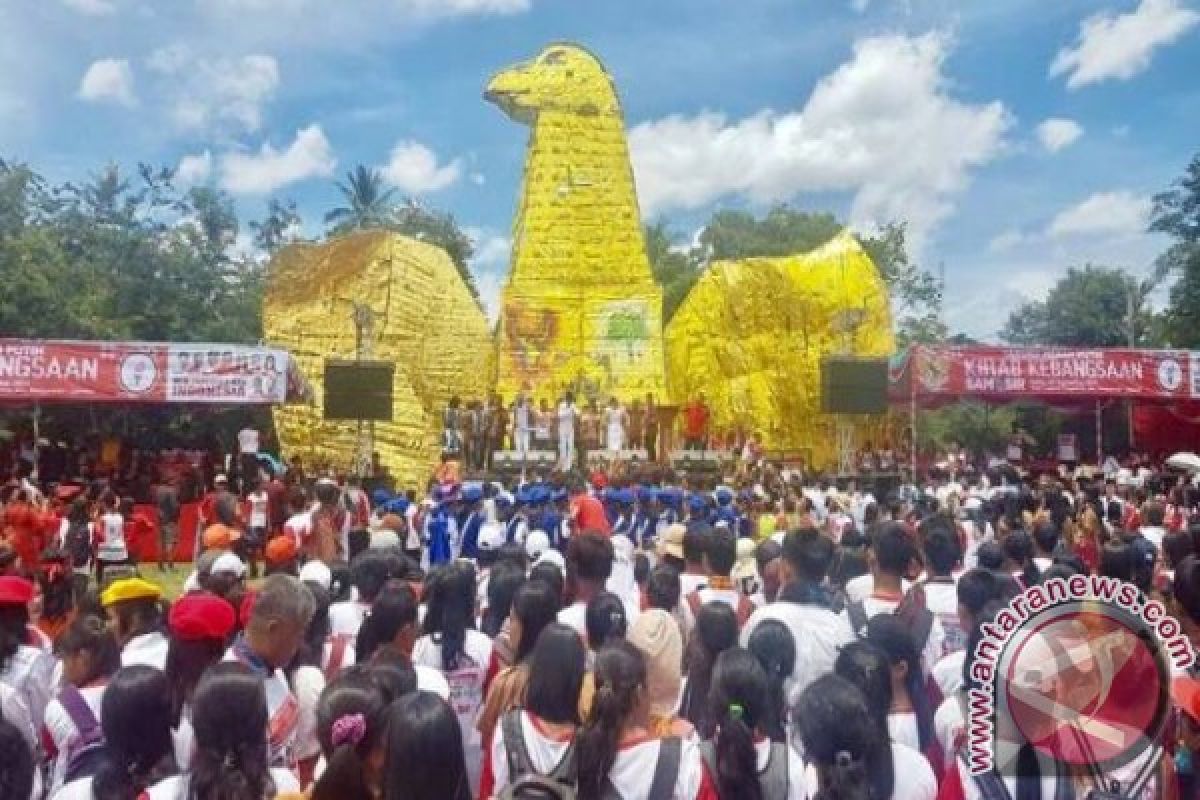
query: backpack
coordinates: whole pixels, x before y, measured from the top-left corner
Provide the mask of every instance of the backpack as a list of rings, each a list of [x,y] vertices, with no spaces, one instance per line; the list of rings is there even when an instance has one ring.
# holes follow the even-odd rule
[[[790,786],[788,744],[780,742],[771,742],[769,759],[766,768],[758,773],[758,780],[761,788],[763,800],[788,800]],[[717,775],[717,757],[714,741],[705,741],[700,744],[700,755],[714,783]]]
[[[92,535],[91,526],[85,522],[80,523],[70,523],[65,536],[64,547],[70,558],[74,568],[85,568],[91,560],[92,554]]]
[[[568,747],[559,762],[550,773],[543,775],[537,773],[533,767],[523,735],[520,719],[521,711],[517,709],[506,712],[500,719],[507,755],[510,782],[496,796],[498,800],[576,800],[576,761],[574,740]]]
[[[909,591],[893,613],[905,622],[913,639],[918,654],[923,654],[932,630],[934,615],[925,605],[923,591],[918,584]],[[862,602],[858,601],[846,604],[846,610],[852,630],[857,638],[865,638],[869,618]]]
[[[102,727],[83,696],[76,687],[68,684],[62,687],[58,700],[77,730],[67,744],[65,783],[95,775],[103,758],[105,743]]]
[[[735,610],[738,622],[739,629],[743,628],[755,609],[754,605],[750,599],[739,591],[738,594],[738,603]],[[688,594],[686,598],[694,620],[698,616],[702,605],[699,590],[695,590]]]

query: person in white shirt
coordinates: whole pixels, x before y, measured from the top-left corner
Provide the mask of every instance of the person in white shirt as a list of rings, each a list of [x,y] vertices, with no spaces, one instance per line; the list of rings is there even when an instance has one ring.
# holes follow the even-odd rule
[[[103,585],[104,573],[107,568],[127,565],[130,560],[125,537],[125,519],[119,511],[120,498],[110,491],[102,498],[102,504],[105,510],[96,521],[95,526],[97,582]]]
[[[574,398],[572,392],[567,392],[559,404],[557,410],[557,419],[559,470],[568,471],[574,466],[575,454],[574,438],[576,421],[578,416],[578,411],[574,403]]]
[[[832,671],[839,649],[855,638],[845,617],[831,610],[832,598],[822,585],[835,557],[835,547],[829,538],[812,529],[788,533],[784,539],[780,570],[782,587],[776,601],[756,610],[742,629],[741,644],[746,646],[752,633],[765,620],[777,620],[785,625],[791,633],[796,648],[794,668],[785,685],[790,705],[794,704],[808,685],[821,676]]]
[[[413,664],[441,670],[450,686],[453,708],[459,722],[470,779],[472,797],[477,795],[482,761],[482,743],[476,724],[483,701],[483,683],[491,659],[492,643],[488,637],[474,628],[476,591],[474,566],[462,561],[447,565],[431,588],[424,635],[417,641],[412,654]]]
[[[258,455],[260,447],[260,435],[258,431],[247,426],[237,434],[239,453],[239,475],[243,495],[251,490],[259,481],[260,466],[258,460]]]
[[[728,605],[737,615],[739,627],[745,626],[754,610],[754,602],[736,587],[730,577],[737,557],[737,540],[733,532],[726,527],[719,527],[712,530],[705,545],[703,559],[708,575],[706,585],[691,592],[683,598],[685,633],[689,635],[695,624],[695,619],[703,605],[709,602],[719,602]]]
[[[1161,552],[1164,538],[1167,532],[1164,526],[1165,514],[1165,509],[1162,503],[1158,501],[1151,501],[1144,505],[1142,511],[1143,524],[1139,529],[1139,533],[1153,544],[1156,550]]]
[[[353,653],[357,636],[365,618],[377,596],[389,579],[389,563],[384,553],[368,549],[356,558],[351,567],[352,583],[356,591],[356,597],[329,606],[330,641],[334,649],[345,648]],[[340,646],[339,640],[345,640]]]
[[[101,595],[101,602],[112,624],[112,628],[122,649],[121,659],[123,666],[142,664],[164,670],[166,665],[168,642],[163,632],[162,609],[160,605],[162,590],[156,585],[138,577],[114,581]]]
[[[612,396],[604,413],[606,436],[606,449],[611,453],[616,453],[624,449],[626,437],[627,414],[625,410],[620,404],[616,396]]]
[[[532,409],[529,400],[523,392],[517,396],[513,406],[513,420],[512,424],[514,448],[523,460],[530,450],[530,444],[533,427]]]
[[[928,577],[919,584],[924,595],[925,606],[941,624],[943,635],[941,651],[936,655],[935,664],[951,653],[960,651],[965,647],[966,633],[960,620],[957,587],[957,577],[954,571],[960,559],[961,551],[955,531],[947,525],[925,531],[925,552]]]
[[[560,611],[557,616],[557,621],[569,626],[585,639],[587,635],[586,624],[586,611],[588,603],[597,595],[603,592],[613,569],[614,553],[613,544],[607,536],[594,532],[584,532],[570,539],[567,551],[567,574],[572,582],[572,593],[575,599],[573,603]]]

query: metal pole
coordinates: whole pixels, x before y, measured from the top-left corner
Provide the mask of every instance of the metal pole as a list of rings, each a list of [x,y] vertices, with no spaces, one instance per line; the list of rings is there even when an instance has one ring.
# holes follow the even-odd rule
[[[40,447],[40,402],[35,402],[32,419],[33,431],[33,460],[31,478],[31,482],[35,484],[39,481]]]
[[[1097,466],[1102,469],[1104,459],[1103,455],[1102,424],[1102,405],[1100,400],[1098,399],[1095,407]]]
[[[1126,302],[1127,308],[1127,324],[1128,344],[1131,349],[1136,349],[1137,345],[1136,330],[1136,300],[1135,293],[1137,289],[1136,279],[1130,276],[1127,282]],[[1129,397],[1126,401],[1127,431],[1128,442],[1131,453],[1135,448],[1135,438],[1133,421],[1134,413],[1134,399]]]

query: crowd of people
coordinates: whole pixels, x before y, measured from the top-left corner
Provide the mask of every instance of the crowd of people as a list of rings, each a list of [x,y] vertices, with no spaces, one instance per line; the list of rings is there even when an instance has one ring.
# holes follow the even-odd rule
[[[983,627],[1013,595],[1053,577],[1096,573],[1128,581],[1173,610],[1190,639],[1200,634],[1200,494],[1181,478],[1150,470],[1115,478],[940,470],[885,491],[760,464],[720,480],[675,475],[660,468],[614,476],[561,471],[520,482],[437,483],[400,493],[366,481],[263,474],[235,491],[219,474],[207,488],[197,555],[180,595],[168,598],[151,565],[134,563],[121,537],[129,519],[126,498],[103,480],[63,490],[16,476],[0,493],[4,545],[0,547],[0,797],[4,800],[268,800],[458,800],[500,798],[671,800],[819,798],[823,800],[1048,800],[1100,792],[1142,800],[1194,796],[1193,752],[1200,747],[1200,678],[1184,673],[1172,680],[1172,716],[1152,754],[1166,753],[1140,785],[1133,777],[1152,755],[1100,777],[1039,760],[1031,743],[1017,743],[1020,769],[975,776],[967,770],[965,691],[982,683],[973,668]],[[24,536],[32,525],[42,532],[35,552]]]

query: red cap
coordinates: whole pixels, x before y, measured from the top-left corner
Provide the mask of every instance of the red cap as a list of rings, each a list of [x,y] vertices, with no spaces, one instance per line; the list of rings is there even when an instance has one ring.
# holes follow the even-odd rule
[[[26,579],[15,576],[0,576],[0,605],[12,606],[17,605],[27,605],[34,598],[34,584]]]
[[[297,555],[297,546],[294,538],[289,535],[281,535],[273,538],[266,545],[264,556],[267,563],[275,565],[284,564],[295,559]]]
[[[183,596],[171,606],[168,619],[171,634],[184,641],[213,640],[223,641],[228,637],[236,622],[234,610],[227,601],[211,593],[201,592]]]

